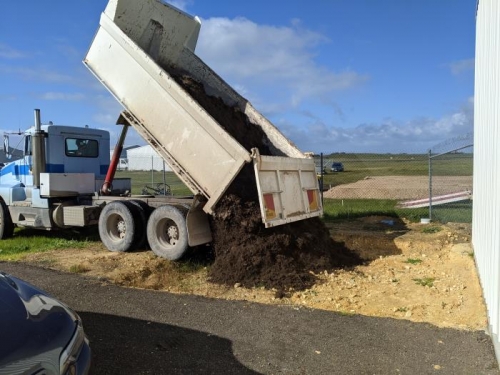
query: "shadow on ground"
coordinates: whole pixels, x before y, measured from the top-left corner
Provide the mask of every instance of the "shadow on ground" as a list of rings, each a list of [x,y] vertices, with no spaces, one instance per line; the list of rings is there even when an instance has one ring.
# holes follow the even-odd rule
[[[364,261],[370,261],[383,256],[399,255],[403,253],[396,245],[394,240],[410,231],[409,229],[401,219],[393,217],[377,216],[370,216],[339,222],[333,222],[326,223],[332,237],[335,242],[358,255]]]
[[[102,374],[138,375],[143,374],[192,374],[196,373],[213,374],[259,374],[242,365],[233,355],[231,341],[223,338],[198,331],[175,326],[109,315],[84,312],[78,312],[84,322],[84,327],[92,349],[92,363],[91,374],[97,375]]]

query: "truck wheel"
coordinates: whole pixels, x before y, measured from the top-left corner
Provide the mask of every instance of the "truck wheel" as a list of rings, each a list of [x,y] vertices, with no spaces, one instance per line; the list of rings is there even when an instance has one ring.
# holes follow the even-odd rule
[[[133,213],[134,209],[127,202],[117,201],[113,201],[105,206],[100,215],[98,227],[101,240],[108,250],[113,251],[123,252],[131,250],[134,244],[136,230]]]
[[[147,226],[147,236],[149,244],[154,253],[159,256],[171,260],[179,260],[184,254],[188,247],[188,243],[186,221],[185,217],[179,209],[172,206],[166,205],[158,207],[154,210],[149,218]]]
[[[147,236],[146,231],[147,223],[150,212],[150,207],[144,202],[140,200],[132,200],[128,202],[134,206],[138,214],[133,216],[135,217],[136,230],[135,234],[136,234],[135,244],[134,247],[138,249],[143,249],[147,242]]]
[[[11,219],[9,211],[6,205],[3,201],[0,201],[0,239],[4,239],[9,238],[13,236],[14,226]]]

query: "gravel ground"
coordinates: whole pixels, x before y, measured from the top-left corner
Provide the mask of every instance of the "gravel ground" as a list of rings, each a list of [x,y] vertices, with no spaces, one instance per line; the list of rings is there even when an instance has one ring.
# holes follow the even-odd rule
[[[391,199],[398,200],[427,198],[429,195],[429,180],[427,176],[374,176],[352,183],[335,186],[324,193],[324,198],[339,199]],[[472,176],[435,176],[432,180],[433,195],[438,195],[467,191],[472,191]]]

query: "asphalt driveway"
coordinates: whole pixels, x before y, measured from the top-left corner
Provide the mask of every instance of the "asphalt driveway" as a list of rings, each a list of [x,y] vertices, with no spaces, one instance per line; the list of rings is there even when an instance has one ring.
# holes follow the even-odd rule
[[[73,307],[82,316],[93,352],[92,374],[382,374],[500,374],[490,338],[485,333],[436,328],[432,325],[385,318],[375,318],[356,315],[350,316],[305,308],[272,306],[177,295],[161,292],[121,288],[100,280],[19,264],[0,262],[0,269],[37,285]]]

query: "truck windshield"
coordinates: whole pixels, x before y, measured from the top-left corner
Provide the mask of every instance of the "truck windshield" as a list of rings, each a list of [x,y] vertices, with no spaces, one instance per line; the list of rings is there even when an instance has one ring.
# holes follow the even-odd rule
[[[92,158],[98,157],[98,142],[97,140],[78,138],[66,138],[65,143],[65,152],[67,156],[72,157],[94,157]]]

